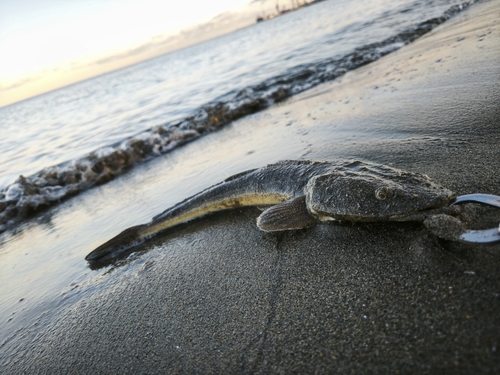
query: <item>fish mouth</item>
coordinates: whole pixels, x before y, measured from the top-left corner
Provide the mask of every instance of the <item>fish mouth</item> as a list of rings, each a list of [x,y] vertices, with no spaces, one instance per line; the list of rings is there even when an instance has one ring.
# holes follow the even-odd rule
[[[408,213],[401,213],[394,215],[389,216],[387,219],[391,221],[423,221],[427,217],[431,215],[444,213],[446,214],[457,215],[459,210],[457,210],[455,206],[450,206],[452,202],[456,199],[457,194],[453,192],[449,192],[451,193],[445,197],[441,197],[433,202],[433,204],[419,210],[412,212]]]
[[[443,188],[442,189],[444,190],[441,195],[438,196],[431,200],[431,204],[430,202],[426,207],[416,212],[427,212],[449,206],[456,198],[458,194],[450,190]]]
[[[457,195],[457,193],[452,191],[449,191],[449,192],[446,196],[439,199],[438,200],[431,208],[432,209],[448,206],[456,199]]]

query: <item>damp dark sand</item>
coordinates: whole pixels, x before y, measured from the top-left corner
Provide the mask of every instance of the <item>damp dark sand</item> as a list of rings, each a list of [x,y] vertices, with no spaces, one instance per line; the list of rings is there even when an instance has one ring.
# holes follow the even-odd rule
[[[110,267],[91,271],[82,259],[93,248],[129,226],[142,223],[174,203],[234,173],[285,158],[359,158],[428,174],[435,180],[461,194],[477,192],[499,194],[500,128],[500,1],[476,5],[405,48],[328,84],[304,93],[265,111],[251,116],[147,164],[102,187],[84,193],[24,225],[17,234],[4,234],[0,257],[2,296],[0,307],[0,365],[4,373],[372,373],[494,373],[500,371],[500,246],[478,247],[436,241],[419,225],[407,224],[319,225],[309,230],[278,235],[261,233],[255,225],[256,209],[237,210],[206,217],[152,242],[143,252]],[[499,214],[488,211],[477,218],[479,227],[498,225]]]

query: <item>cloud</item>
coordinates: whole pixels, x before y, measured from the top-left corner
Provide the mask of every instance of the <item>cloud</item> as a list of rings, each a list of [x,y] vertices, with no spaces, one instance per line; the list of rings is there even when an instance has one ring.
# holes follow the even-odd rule
[[[4,85],[0,85],[0,90],[5,91],[11,90],[22,86],[28,83],[38,80],[41,77],[38,75],[36,76],[29,76],[14,82],[10,84]]]
[[[99,65],[106,64],[119,61],[128,58],[140,55],[148,52],[156,48],[163,46],[173,39],[172,37],[167,38],[159,41],[154,40],[159,38],[154,37],[150,42],[117,54],[114,54],[97,60],[92,64]]]

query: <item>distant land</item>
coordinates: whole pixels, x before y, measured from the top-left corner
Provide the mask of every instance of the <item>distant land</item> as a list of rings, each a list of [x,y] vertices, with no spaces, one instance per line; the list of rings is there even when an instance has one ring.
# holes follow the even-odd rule
[[[303,7],[311,5],[318,2],[324,1],[326,0],[308,0],[310,1],[304,0],[291,0],[290,3],[291,3],[290,7],[284,6],[280,7],[279,0],[276,3],[275,11],[268,12],[267,15],[263,10],[262,14],[257,17],[256,22],[261,22],[272,19],[277,17],[297,10]]]

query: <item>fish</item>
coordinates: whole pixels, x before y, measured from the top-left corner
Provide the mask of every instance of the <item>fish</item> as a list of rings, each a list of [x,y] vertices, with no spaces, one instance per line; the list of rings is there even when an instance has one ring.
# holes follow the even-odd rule
[[[429,215],[446,213],[448,203],[457,196],[454,192],[433,181],[425,174],[409,172],[389,166],[357,160],[285,160],[273,164],[239,173],[192,196],[173,206],[156,216],[148,223],[130,227],[98,247],[85,257],[89,263],[111,258],[148,240],[168,229],[215,212],[247,206],[267,207],[257,219],[256,225],[264,232],[274,232],[310,228],[319,222],[334,221],[367,222],[392,221],[414,221],[423,222]]]

